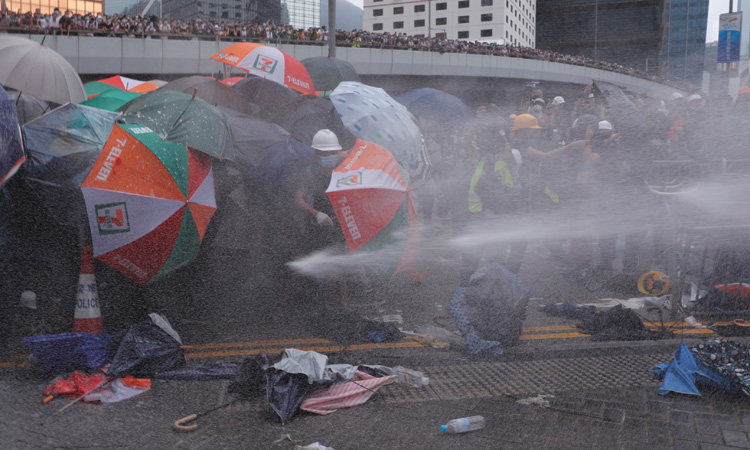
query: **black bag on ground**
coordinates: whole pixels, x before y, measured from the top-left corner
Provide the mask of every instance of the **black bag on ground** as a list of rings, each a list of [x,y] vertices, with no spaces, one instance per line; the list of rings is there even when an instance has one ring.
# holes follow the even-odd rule
[[[530,295],[530,290],[517,276],[498,264],[493,264],[478,271],[473,277],[464,297],[463,308],[471,324],[482,339],[490,341],[498,341],[506,348],[516,345],[521,335],[527,305]]]

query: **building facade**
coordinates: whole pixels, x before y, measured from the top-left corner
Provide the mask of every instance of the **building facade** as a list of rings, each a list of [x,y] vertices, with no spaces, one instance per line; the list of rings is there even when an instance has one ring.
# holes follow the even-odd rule
[[[705,43],[708,12],[708,0],[664,0],[662,6],[662,28],[663,32],[659,58],[661,75],[671,80],[682,81],[700,87],[702,82],[704,67]]]
[[[262,22],[273,19],[275,23],[280,23],[281,17],[281,7],[280,0],[155,0],[155,4],[161,10],[161,14],[155,13],[153,8],[149,9],[149,14],[154,13],[163,17],[180,20],[194,20],[198,18],[216,22],[237,22],[241,23]]]
[[[6,0],[3,2],[9,10],[23,13],[30,12],[34,13],[38,8],[42,14],[51,14],[55,8],[59,8],[63,12],[68,10],[75,14],[80,14],[84,15],[90,12],[95,14],[104,11],[104,4],[103,0],[28,0],[21,1],[11,0]]]
[[[501,42],[519,46],[536,47],[536,0],[429,0],[413,1],[391,0],[364,0],[363,29],[367,31],[395,33],[402,33],[417,37],[431,37],[488,42]]]
[[[281,0],[281,23],[284,25],[290,25],[296,28],[302,28],[304,29],[321,27],[321,5],[320,0]]]

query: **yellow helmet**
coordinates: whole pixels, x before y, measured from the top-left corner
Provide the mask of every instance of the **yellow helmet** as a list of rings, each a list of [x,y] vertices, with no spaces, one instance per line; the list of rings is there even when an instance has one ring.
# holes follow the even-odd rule
[[[513,122],[512,131],[515,131],[521,129],[539,129],[541,128],[538,124],[537,118],[530,114],[521,114],[516,116]]]

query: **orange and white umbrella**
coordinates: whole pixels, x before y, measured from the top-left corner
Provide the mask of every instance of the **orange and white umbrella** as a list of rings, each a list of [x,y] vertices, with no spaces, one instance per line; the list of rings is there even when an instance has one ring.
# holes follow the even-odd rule
[[[81,187],[86,206],[95,257],[115,268],[142,285],[147,283],[191,262],[195,257],[216,207],[210,156],[175,143],[162,140],[160,136],[147,127],[140,125],[115,124],[102,152]]]
[[[387,149],[367,141],[357,140],[347,158],[333,171],[330,183],[326,192],[333,206],[351,253],[360,252],[368,254],[364,262],[387,280],[400,271],[412,268],[416,259],[420,242],[420,226],[408,174]]]
[[[85,84],[84,87],[88,100],[106,91],[114,89],[119,89],[128,92],[143,94],[158,89],[159,85],[153,82],[141,81],[117,75],[104,79],[90,82]]]
[[[230,46],[210,57],[212,59],[240,69],[253,75],[269,79],[305,94],[315,95],[313,83],[304,65],[286,53],[274,47],[248,42],[241,42]]]

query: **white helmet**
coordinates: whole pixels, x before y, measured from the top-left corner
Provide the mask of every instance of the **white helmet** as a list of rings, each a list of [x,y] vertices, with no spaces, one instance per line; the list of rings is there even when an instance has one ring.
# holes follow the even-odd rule
[[[335,133],[328,129],[322,129],[317,131],[312,140],[312,148],[322,151],[338,151],[342,150],[342,148]]]
[[[606,120],[603,120],[598,123],[598,128],[599,130],[612,131],[613,128],[611,123],[610,122]]]

